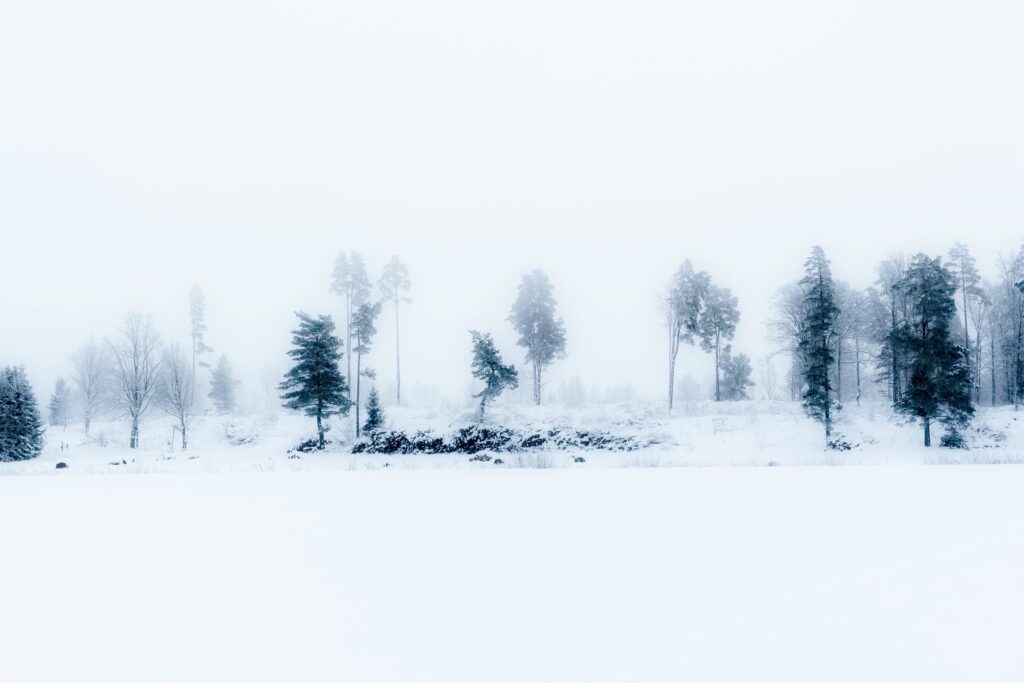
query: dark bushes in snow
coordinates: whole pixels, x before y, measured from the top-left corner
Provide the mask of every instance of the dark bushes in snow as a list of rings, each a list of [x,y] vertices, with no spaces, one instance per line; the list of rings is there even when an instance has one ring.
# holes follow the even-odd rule
[[[553,450],[589,450],[634,451],[654,444],[653,440],[613,435],[608,433],[557,429],[525,432],[503,427],[494,427],[471,425],[444,436],[428,431],[418,431],[411,436],[399,431],[385,431],[374,434],[354,446],[353,453],[409,454],[414,453],[434,454],[457,453],[475,454],[483,452],[513,452],[545,448]]]

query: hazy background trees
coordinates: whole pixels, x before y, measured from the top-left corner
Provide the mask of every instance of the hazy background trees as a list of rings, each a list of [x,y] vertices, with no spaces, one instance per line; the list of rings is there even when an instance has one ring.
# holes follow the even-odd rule
[[[189,360],[178,344],[174,344],[165,348],[163,353],[160,392],[161,403],[165,411],[174,418],[180,435],[182,450],[187,450],[189,443],[188,433],[196,411],[196,402],[195,377]]]
[[[668,333],[668,410],[672,411],[675,395],[676,366],[681,343],[693,344],[700,329],[701,314],[704,308],[710,285],[710,276],[704,271],[696,271],[690,261],[686,259],[675,273],[661,298],[661,303]]]
[[[395,403],[401,406],[401,364],[400,341],[400,303],[412,301],[409,297],[402,295],[411,289],[408,270],[401,262],[397,256],[392,256],[384,268],[378,284],[382,299],[392,303],[394,312],[395,338]]]
[[[89,438],[92,421],[110,403],[113,375],[113,369],[108,347],[100,345],[90,338],[72,357],[73,378],[83,421],[84,435]]]
[[[160,336],[151,319],[136,312],[126,314],[118,335],[107,343],[116,367],[114,402],[130,419],[130,448],[137,448],[139,444],[139,422],[152,405],[159,384],[161,367],[160,350]]]
[[[556,302],[553,296],[553,287],[547,275],[538,268],[522,276],[517,296],[508,319],[519,336],[517,344],[527,350],[525,359],[532,367],[533,402],[541,405],[544,370],[555,360],[566,357],[566,334],[563,319],[555,317]]]

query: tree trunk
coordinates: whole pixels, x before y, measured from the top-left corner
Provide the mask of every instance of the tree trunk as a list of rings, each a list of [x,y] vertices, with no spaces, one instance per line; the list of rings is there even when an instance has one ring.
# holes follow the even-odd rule
[[[973,387],[973,376],[970,352],[970,341],[968,319],[968,300],[966,288],[966,278],[964,274],[963,267],[961,271],[962,280],[961,287],[963,294],[963,313],[965,332],[965,359],[967,364],[968,376]]]
[[[995,354],[996,350],[995,339],[995,330],[992,328],[990,336],[990,345],[991,367],[990,377],[991,381],[991,403],[992,407],[995,407],[997,398],[996,363],[996,358]]]
[[[719,370],[720,362],[720,335],[716,330],[715,355],[715,401],[720,402],[720,374]]]
[[[360,405],[361,383],[361,354],[357,354],[356,381],[355,419],[355,430],[356,438],[360,438]]]
[[[537,406],[541,405],[541,391],[542,369],[540,363],[535,360],[533,366],[534,401]]]
[[[182,442],[182,450],[186,451],[188,447],[188,443],[186,427],[186,422],[183,418],[180,421],[180,426]]]
[[[674,402],[674,380],[676,364],[676,354],[677,346],[674,338],[675,333],[670,324],[669,343],[668,385],[668,409],[670,414],[672,410]]]
[[[345,350],[347,365],[347,374],[346,378],[350,386],[352,381],[352,357],[351,342],[352,338],[351,333],[351,293],[346,289],[346,314],[345,318],[346,322],[345,335]]]
[[[925,447],[931,447],[931,427],[930,420],[926,418],[924,421],[924,443]]]
[[[893,406],[899,401],[899,385],[898,362],[895,346],[890,341],[891,365],[891,381],[892,385],[891,390],[891,395]],[[895,291],[891,292],[891,324],[890,333],[893,334],[896,328],[896,310]]]
[[[837,402],[841,403],[842,399],[842,375],[841,371],[842,365],[842,339],[837,339],[836,371],[837,375],[836,390]]]
[[[322,412],[318,409],[316,418],[317,420],[318,442],[318,449],[322,451],[325,447],[325,438],[323,426],[322,421]]]
[[[401,405],[401,385],[400,362],[400,343],[399,320],[399,300],[396,289],[394,305],[395,309],[396,341],[396,405]]]
[[[858,335],[855,340],[855,347],[856,359],[855,363],[856,377],[856,403],[859,407],[862,395],[861,374],[861,361],[860,338]]]
[[[137,416],[132,416],[131,426],[130,445],[130,449],[136,449],[138,446],[139,429],[138,424],[138,420]]]

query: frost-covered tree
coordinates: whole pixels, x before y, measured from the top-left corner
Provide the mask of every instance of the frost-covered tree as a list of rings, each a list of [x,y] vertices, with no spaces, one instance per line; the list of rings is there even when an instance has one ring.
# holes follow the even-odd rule
[[[227,415],[233,412],[237,406],[235,391],[240,382],[236,380],[231,366],[225,356],[221,355],[211,374],[210,389],[208,396],[213,402],[218,414]]]
[[[801,325],[801,337],[799,347],[802,359],[804,384],[803,405],[806,413],[824,424],[826,439],[831,437],[835,408],[830,372],[834,361],[833,348],[834,324],[838,311],[835,301],[833,281],[829,262],[821,247],[815,246],[805,265],[805,277],[799,282],[804,295],[805,318]]]
[[[710,276],[704,271],[696,271],[690,261],[686,260],[679,268],[668,285],[661,301],[668,333],[668,407],[671,412],[674,402],[676,368],[678,353],[682,343],[693,344],[695,335],[699,333],[699,323],[710,283]]]
[[[958,288],[952,273],[939,260],[918,253],[912,260],[899,286],[906,297],[908,305],[907,317],[893,334],[892,345],[899,350],[907,360],[909,379],[908,386],[895,406],[898,412],[920,419],[924,429],[924,446],[931,446],[931,424],[936,421],[945,425],[953,433],[968,423],[974,411],[971,401],[971,382],[965,348],[953,342],[951,330],[956,314],[955,294]]]
[[[956,243],[949,253],[949,263],[947,267],[954,280],[959,293],[964,338],[965,360],[968,366],[968,370],[972,378],[972,386],[975,382],[975,378],[979,376],[977,369],[972,367],[970,329],[972,313],[976,306],[980,306],[979,300],[985,298],[985,293],[981,285],[981,278],[976,266],[976,261],[965,244],[961,243]]]
[[[191,370],[193,384],[197,384],[197,367],[209,367],[208,363],[202,360],[203,356],[213,351],[205,342],[207,327],[205,320],[205,296],[202,290],[197,284],[193,284],[190,293],[190,325],[191,347]]]
[[[397,256],[393,256],[385,266],[382,274],[378,282],[378,287],[383,298],[392,302],[394,307],[395,323],[395,349],[396,355],[395,362],[396,404],[401,405],[401,365],[399,324],[400,320],[399,312],[400,302],[408,302],[412,300],[402,294],[409,291],[411,287],[407,267],[401,263]]]
[[[790,400],[796,401],[802,396],[803,378],[803,360],[799,347],[803,332],[802,327],[806,318],[804,293],[798,282],[792,282],[781,288],[771,300],[776,315],[769,321],[769,334],[772,341],[777,345],[774,354],[784,353],[790,357],[790,368],[788,377]]]
[[[352,321],[352,337],[354,345],[350,351],[356,355],[357,362],[356,371],[355,414],[356,436],[360,435],[361,378],[365,376],[369,379],[376,379],[376,372],[368,367],[363,368],[363,357],[370,352],[372,344],[376,331],[375,322],[381,311],[381,303],[363,303],[355,311]]]
[[[553,296],[553,288],[547,275],[538,268],[524,275],[519,286],[518,295],[508,319],[519,336],[517,344],[527,350],[526,361],[532,365],[533,399],[538,406],[541,402],[544,370],[555,360],[566,357],[566,338],[564,322],[555,315],[556,302]]]
[[[755,385],[751,379],[752,367],[749,357],[741,352],[733,357],[730,345],[723,348],[721,392],[722,400],[731,401],[748,400],[747,389]]]
[[[5,367],[0,370],[0,462],[25,460],[37,457],[42,451],[44,440],[44,432],[34,392],[22,367]]]
[[[877,284],[880,297],[888,313],[887,320],[877,319],[883,324],[876,326],[875,335],[878,342],[878,365],[880,376],[888,382],[891,403],[895,405],[902,393],[905,383],[904,360],[900,357],[899,350],[892,347],[892,335],[904,320],[907,307],[905,297],[899,286],[907,271],[908,261],[906,255],[896,254],[890,256],[879,265]]]
[[[188,358],[179,346],[175,344],[166,348],[163,355],[160,391],[161,404],[165,412],[175,418],[181,441],[183,451],[188,450],[188,436],[191,424],[195,414],[196,396],[194,379]]]
[[[500,353],[497,349],[490,334],[482,334],[477,331],[471,331],[473,350],[472,373],[473,377],[484,382],[484,387],[480,393],[472,395],[480,400],[480,419],[483,420],[487,403],[495,399],[506,389],[515,390],[518,386],[518,372],[513,366],[504,364]]]
[[[151,406],[159,384],[161,359],[159,335],[151,319],[140,314],[132,312],[126,315],[118,337],[107,343],[115,362],[117,389],[115,395],[116,404],[129,418],[131,423],[130,448],[138,448],[139,425],[142,418]]]
[[[371,289],[370,283],[362,256],[356,252],[352,251],[348,253],[340,252],[335,260],[332,278],[331,292],[337,295],[345,297],[345,339],[347,354],[347,368],[346,375],[349,379],[352,375],[352,351],[353,342],[352,319],[353,315],[358,308],[369,300]]]
[[[71,412],[71,404],[72,400],[71,391],[66,381],[62,378],[58,378],[49,405],[49,424],[52,426],[58,426],[66,430],[70,420]]]
[[[722,401],[721,384],[722,348],[734,338],[740,317],[737,298],[726,288],[711,285],[707,288],[705,303],[699,318],[699,333],[702,350],[714,354],[715,380],[715,401]]]
[[[385,417],[379,394],[376,388],[372,387],[368,395],[366,410],[366,419],[363,426],[363,433],[367,434],[371,434],[382,429],[385,423]]]
[[[288,353],[294,363],[280,386],[285,407],[291,410],[302,411],[308,416],[316,418],[319,449],[326,447],[326,420],[333,415],[347,415],[352,404],[349,398],[349,387],[339,368],[342,356],[341,341],[335,334],[335,325],[330,316],[321,315],[315,318],[303,312],[296,312],[300,325],[293,333],[293,348]]]
[[[106,405],[110,396],[111,362],[107,349],[91,340],[81,347],[72,357],[74,372],[73,377],[79,406],[82,414],[85,436],[89,436],[92,421]]]

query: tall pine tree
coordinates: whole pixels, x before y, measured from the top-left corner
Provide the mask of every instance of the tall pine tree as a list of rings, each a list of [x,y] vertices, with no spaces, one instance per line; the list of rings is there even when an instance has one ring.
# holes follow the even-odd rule
[[[554,360],[566,357],[566,338],[564,322],[555,315],[556,302],[553,296],[553,288],[548,277],[543,271],[536,269],[523,276],[518,291],[518,295],[508,319],[519,336],[517,344],[527,350],[526,361],[531,364],[533,375],[533,400],[540,406],[543,383],[543,372]]]
[[[397,256],[392,256],[391,260],[385,265],[383,272],[378,282],[378,287],[383,298],[392,301],[394,307],[395,323],[395,373],[396,404],[401,405],[401,365],[399,324],[400,320],[399,312],[400,302],[408,302],[412,300],[407,296],[403,296],[403,292],[408,292],[411,287],[407,267],[401,263]]]
[[[834,285],[829,262],[822,248],[816,245],[805,265],[805,277],[799,282],[804,298],[804,318],[800,330],[799,351],[802,359],[804,387],[802,398],[804,408],[808,415],[823,423],[827,440],[831,437],[836,405],[832,395],[833,389],[830,378],[830,372],[834,359],[833,350],[833,329],[838,310],[835,302]]]
[[[694,335],[699,333],[700,328],[699,323],[710,283],[710,276],[704,271],[696,271],[690,261],[686,260],[679,268],[670,283],[662,302],[669,335],[668,376],[668,409],[672,410],[674,402],[676,366],[679,349],[682,343],[694,344]]]
[[[235,389],[240,382],[236,380],[231,366],[226,357],[222,354],[211,375],[210,390],[208,396],[214,403],[218,415],[227,415],[233,412],[236,406]]]
[[[355,402],[354,400],[355,412],[356,436],[360,435],[361,378],[365,376],[369,379],[375,379],[377,374],[371,369],[362,365],[363,358],[371,349],[372,342],[376,332],[375,322],[381,311],[382,303],[363,303],[357,309],[352,319],[352,327],[351,331],[353,345],[350,352],[356,354],[357,362],[355,379],[356,383]]]
[[[737,298],[726,288],[710,285],[707,290],[705,304],[699,318],[699,332],[701,339],[701,348],[706,352],[714,353],[715,379],[715,401],[722,401],[721,379],[722,355],[723,346],[734,338],[740,317]]]
[[[918,418],[923,426],[925,446],[931,446],[931,423],[941,422],[953,433],[968,423],[974,411],[971,401],[971,380],[966,349],[952,341],[951,328],[956,315],[955,295],[958,289],[953,274],[943,266],[940,258],[932,259],[922,253],[913,258],[899,286],[907,299],[908,307],[906,319],[892,334],[892,345],[906,357],[909,376],[908,386],[894,406],[898,412]]]
[[[331,317],[322,315],[315,318],[303,312],[296,312],[300,325],[293,333],[293,349],[287,353],[294,361],[294,366],[289,370],[280,386],[285,407],[292,410],[301,410],[308,416],[316,418],[319,449],[325,448],[326,420],[334,414],[347,415],[351,405],[348,385],[339,368],[342,356],[341,341],[335,334],[335,326]]]

